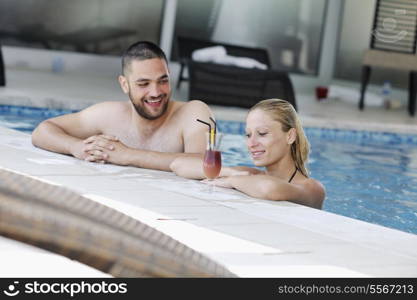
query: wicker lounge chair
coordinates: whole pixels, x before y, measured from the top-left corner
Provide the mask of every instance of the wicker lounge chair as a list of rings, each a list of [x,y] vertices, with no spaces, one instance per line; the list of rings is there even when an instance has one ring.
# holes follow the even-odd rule
[[[191,58],[194,50],[215,46],[221,46],[225,47],[227,54],[233,56],[242,57],[246,57],[254,59],[270,68],[270,61],[268,53],[266,49],[260,48],[256,48],[227,44],[219,42],[212,41],[202,40],[191,38],[178,36],[176,45],[177,49],[178,57],[180,65],[180,71],[177,86],[178,89],[182,81],[188,81],[188,79],[184,74],[187,63]]]
[[[195,251],[165,234],[118,211],[82,196],[66,188],[46,183],[31,177],[0,168],[0,235],[45,249],[78,261],[116,277],[235,277],[232,273],[209,258]]]
[[[189,91],[189,100],[198,99],[210,104],[230,106],[235,106],[249,108],[259,101],[270,98],[277,98],[289,101],[297,110],[296,99],[291,81],[287,73],[274,70],[249,69],[211,63],[203,63],[189,60],[188,65],[190,78]]]

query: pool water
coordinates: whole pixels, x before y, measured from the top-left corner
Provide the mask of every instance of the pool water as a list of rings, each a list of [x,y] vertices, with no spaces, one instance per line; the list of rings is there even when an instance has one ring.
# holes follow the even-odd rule
[[[312,148],[309,167],[312,177],[320,181],[326,188],[326,198],[323,209],[327,211],[369,222],[417,234],[417,144],[413,147],[402,145],[388,145],[362,142],[354,143],[338,140],[327,141],[317,137],[310,130],[306,130]],[[225,165],[240,165],[253,166],[248,153],[244,148],[245,138],[238,135],[227,135],[224,141],[225,150],[224,155]]]
[[[320,181],[325,186],[327,195],[323,206],[323,210],[411,233],[417,234],[417,136],[389,133],[313,128],[305,128],[306,133],[311,145],[309,169],[312,177]],[[221,132],[226,133],[223,142],[223,163],[228,166],[239,165],[253,166],[252,162],[246,149],[244,133],[244,123],[224,121],[219,121],[218,125]],[[46,118],[70,112],[66,110],[53,110],[26,108],[0,105],[0,126],[8,127],[30,133],[37,124]]]
[[[50,109],[30,107],[17,106],[7,105],[0,105],[0,126],[14,129],[28,133],[31,133],[36,126],[42,121],[49,118],[68,113],[75,112],[71,110],[55,109]]]

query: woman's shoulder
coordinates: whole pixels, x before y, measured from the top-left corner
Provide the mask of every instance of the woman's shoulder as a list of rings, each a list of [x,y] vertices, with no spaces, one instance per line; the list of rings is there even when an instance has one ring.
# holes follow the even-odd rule
[[[311,197],[314,202],[318,204],[315,206],[317,206],[321,208],[323,202],[325,198],[326,193],[324,185],[319,181],[315,179],[310,177],[311,178],[306,178],[304,181],[300,182]]]
[[[324,189],[324,188],[323,184],[319,181],[311,177],[309,177],[305,179],[305,184],[306,184],[314,188],[320,189]]]

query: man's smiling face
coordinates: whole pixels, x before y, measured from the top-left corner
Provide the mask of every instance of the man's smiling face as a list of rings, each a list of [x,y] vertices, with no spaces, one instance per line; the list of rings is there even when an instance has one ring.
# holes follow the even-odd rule
[[[164,59],[156,58],[141,60],[132,60],[124,77],[126,81],[126,85],[122,83],[122,88],[128,95],[137,113],[144,118],[150,120],[154,120],[159,118],[166,112],[171,94],[171,90],[169,78],[169,72],[168,67]]]

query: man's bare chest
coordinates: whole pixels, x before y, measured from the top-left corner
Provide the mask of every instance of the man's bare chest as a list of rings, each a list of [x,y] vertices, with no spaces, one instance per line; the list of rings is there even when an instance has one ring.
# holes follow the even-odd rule
[[[154,151],[165,152],[183,152],[184,147],[183,142],[182,136],[180,131],[171,129],[163,130],[160,129],[159,131],[153,134],[149,135],[142,135],[142,134],[133,132],[129,130],[124,130],[118,134],[118,137],[122,143],[129,147],[138,149]]]

